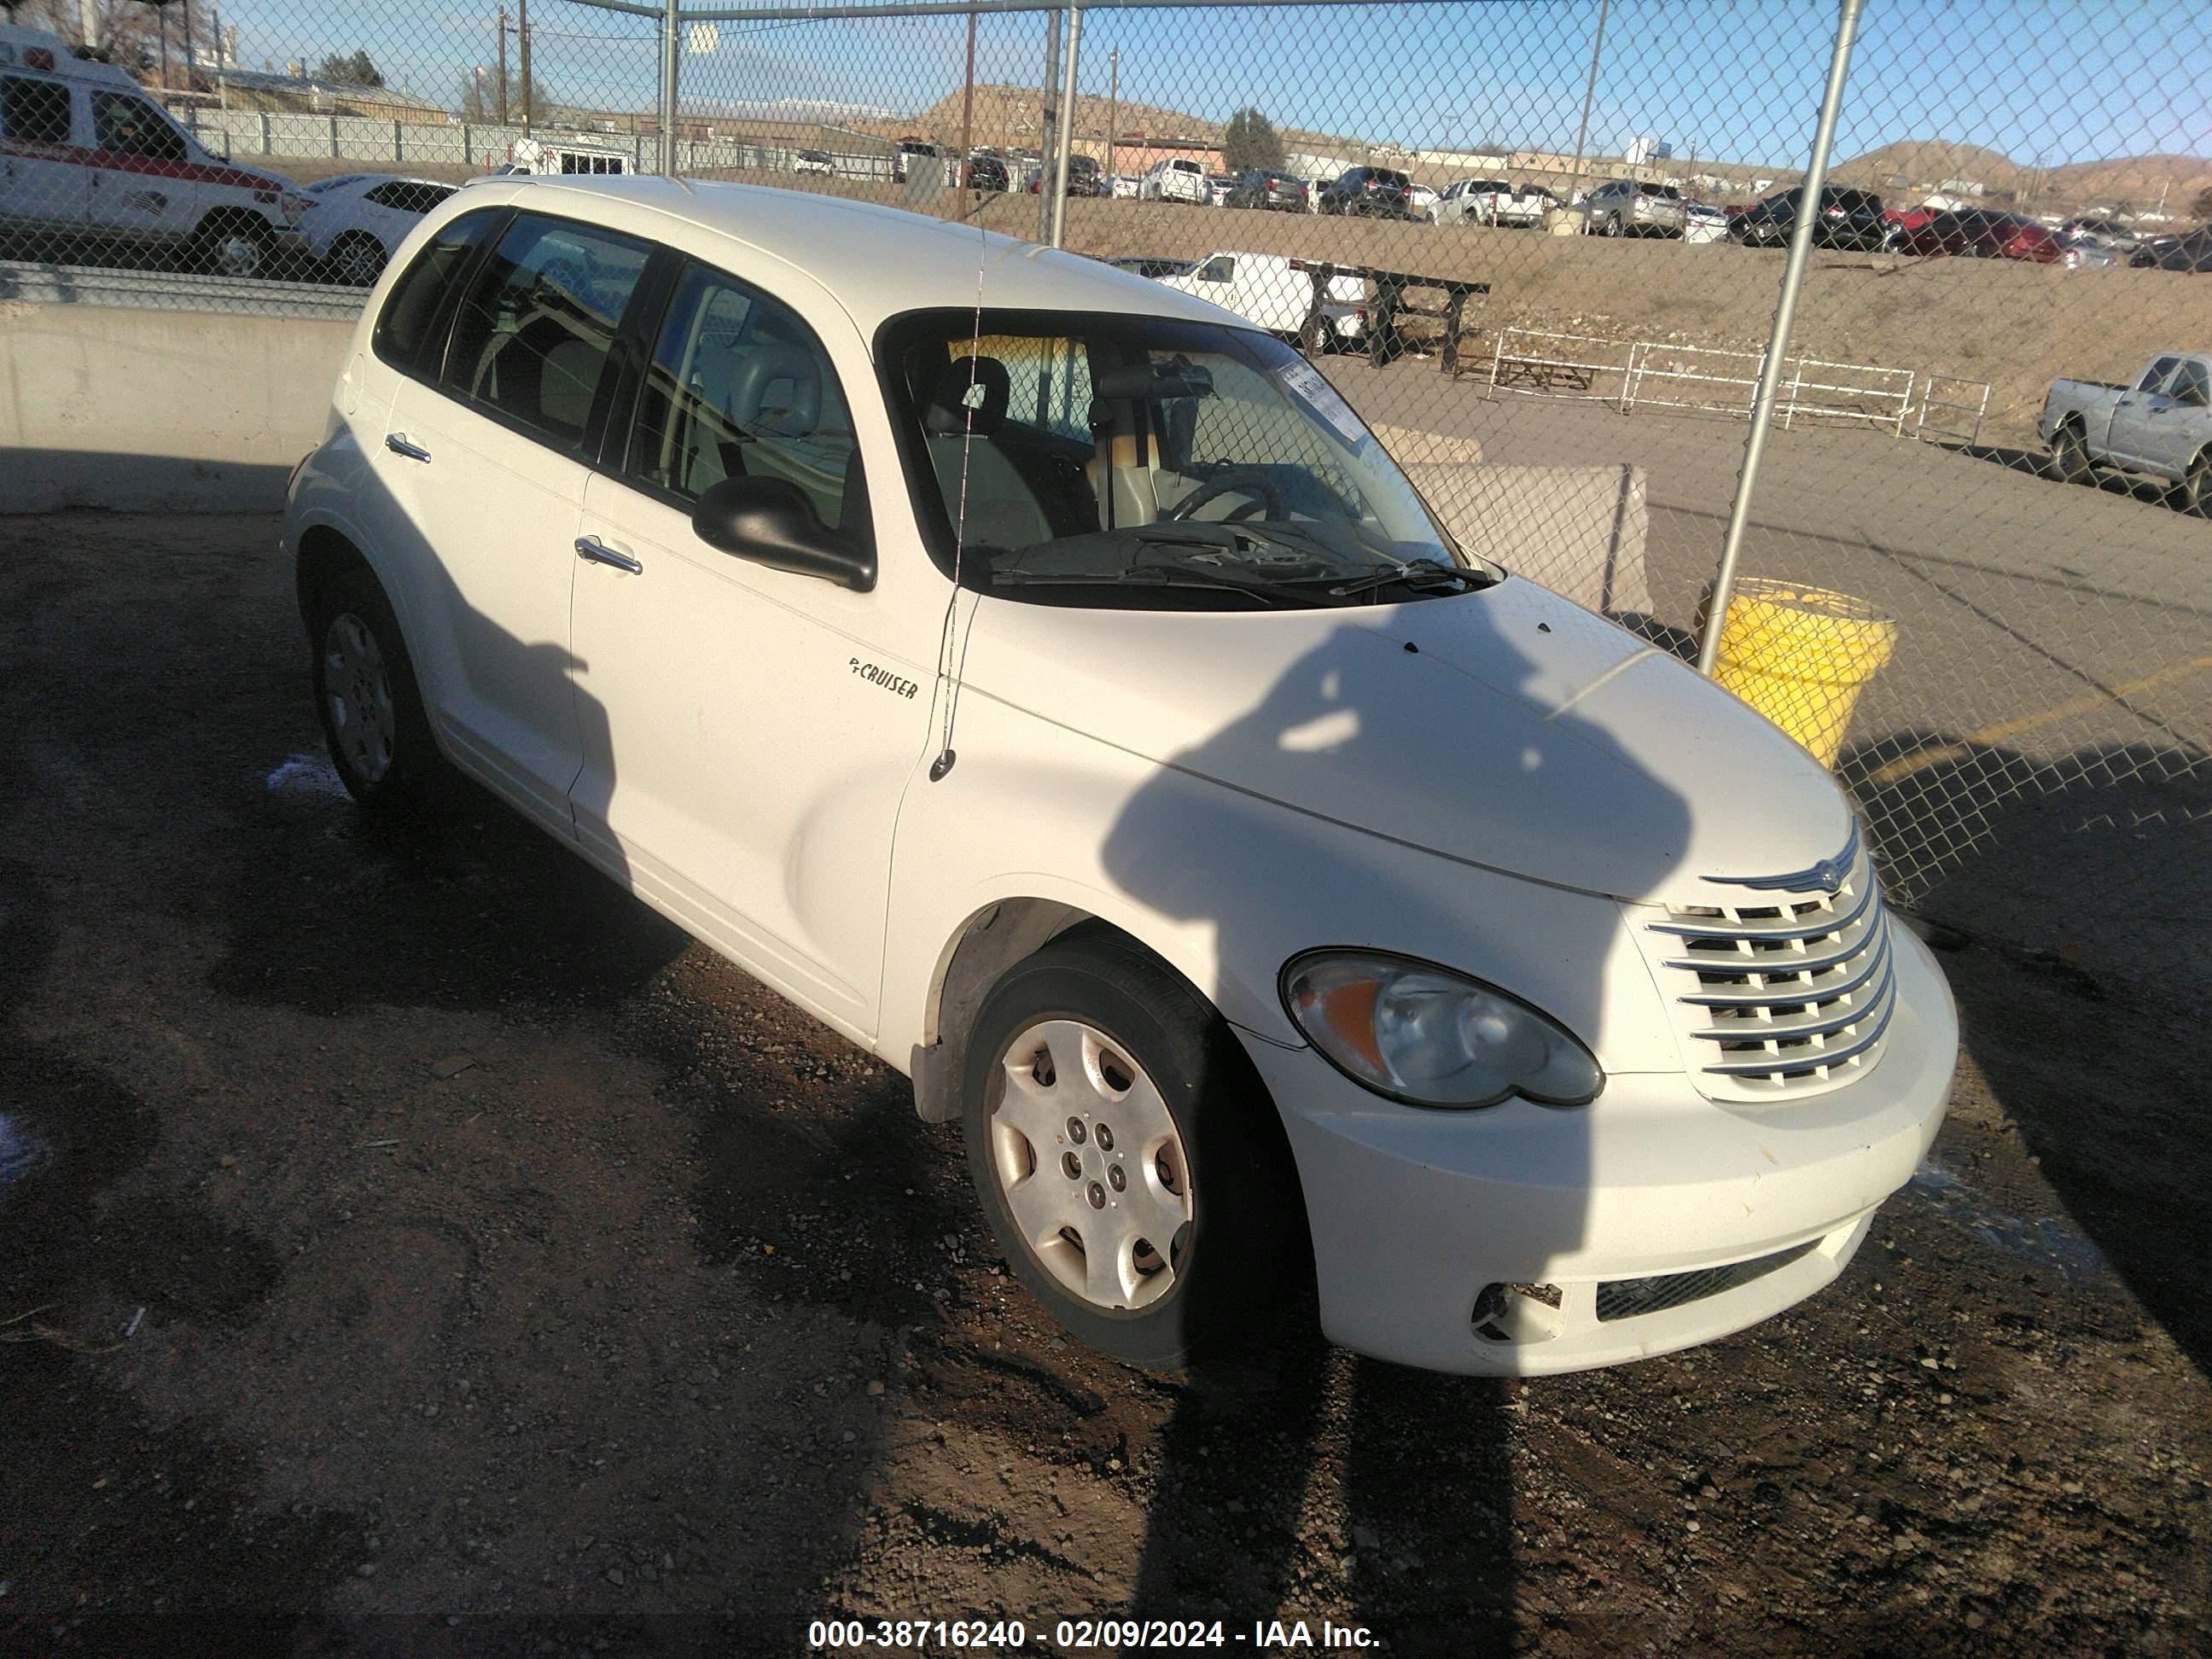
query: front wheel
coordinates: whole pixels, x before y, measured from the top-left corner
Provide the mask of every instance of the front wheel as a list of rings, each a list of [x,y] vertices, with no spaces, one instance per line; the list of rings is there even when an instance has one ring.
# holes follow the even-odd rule
[[[1620,239],[1625,234],[1625,228],[1621,218],[1617,215],[1608,216],[1604,223],[1602,234],[1610,238]]]
[[[331,263],[336,275],[345,284],[362,287],[373,286],[381,275],[388,257],[380,241],[367,234],[353,233],[341,239],[331,252]]]
[[[257,222],[234,221],[205,226],[195,237],[191,265],[196,271],[232,277],[252,277],[263,274],[270,262],[271,251],[267,229]]]
[[[372,572],[357,567],[325,585],[313,606],[313,690],[331,760],[348,793],[365,809],[380,811],[420,802],[439,769],[439,759],[405,644],[388,599]]]
[[[968,1164],[987,1217],[1017,1276],[1062,1328],[1090,1346],[1133,1366],[1167,1370],[1239,1351],[1292,1308],[1310,1259],[1301,1191],[1280,1121],[1236,1037],[1196,992],[1129,940],[1086,929],[1061,937],[1011,969],[985,1000],[970,1036],[963,1103]]]

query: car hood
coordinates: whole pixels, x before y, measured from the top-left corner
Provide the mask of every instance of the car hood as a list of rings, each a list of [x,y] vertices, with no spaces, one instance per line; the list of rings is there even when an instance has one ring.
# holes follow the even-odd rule
[[[1804,750],[1746,705],[1674,658],[1532,583],[1511,579],[1477,593],[1391,605],[1227,612],[1098,611],[983,599],[972,624],[963,675],[969,689],[1095,739],[1255,796],[1450,858],[1583,891],[1632,901],[1679,899],[1705,877],[1758,877],[1803,870],[1837,853],[1851,830],[1843,793]]]

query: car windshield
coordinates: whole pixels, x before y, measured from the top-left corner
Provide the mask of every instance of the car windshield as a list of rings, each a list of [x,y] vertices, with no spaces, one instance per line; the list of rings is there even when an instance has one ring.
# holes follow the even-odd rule
[[[1299,608],[1446,597],[1495,583],[1504,573],[1463,550],[1432,515],[1362,422],[1311,364],[1271,336],[1214,324],[1131,315],[934,311],[895,319],[878,346],[914,489],[939,562],[967,586],[1023,601],[1121,609]]]

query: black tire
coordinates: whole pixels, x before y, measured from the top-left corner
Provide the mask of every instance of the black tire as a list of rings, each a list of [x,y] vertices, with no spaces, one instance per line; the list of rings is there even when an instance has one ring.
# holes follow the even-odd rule
[[[349,793],[362,808],[377,812],[419,805],[428,799],[442,768],[405,642],[388,599],[371,570],[356,566],[333,578],[317,592],[310,608],[311,678],[317,710],[332,763]]]
[[[2094,481],[2094,470],[2081,434],[2069,424],[2063,426],[2053,434],[2051,444],[2053,470],[2061,482],[2075,484],[2088,483]]]
[[[1301,1188],[1280,1121],[1247,1055],[1218,1014],[1189,986],[1121,934],[1085,927],[1062,936],[1009,970],[984,1001],[969,1036],[962,1101],[969,1173],[994,1236],[1022,1283],[1069,1335],[1109,1357],[1146,1370],[1171,1370],[1243,1354],[1287,1316],[1310,1306],[1311,1251]],[[1073,1224],[1050,1236],[1051,1266],[1018,1223],[1010,1194],[1033,1182],[1044,1228],[1066,1211],[1072,1224],[1097,1214],[1101,1227],[1133,1235],[1146,1206],[1189,1212],[1176,1237],[1148,1255],[1139,1237],[1097,1269]],[[1061,1129],[1049,1148],[1000,1116],[1015,1071],[1038,1080],[1024,1113],[1039,1136],[1062,1109],[1087,1127],[1082,1139]],[[1102,1041],[1093,1065],[1066,1078],[1054,1062],[1077,1023]],[[1144,1081],[1150,1079],[1174,1132],[1147,1159]],[[1112,1295],[1129,1295],[1139,1304],[1115,1306],[1070,1288],[1062,1273],[1090,1279],[1094,1270],[1114,1274]],[[1014,1050],[1048,1021],[1067,1022],[1025,1067]],[[1118,1142],[1097,1133],[1123,1105],[1131,1115]],[[1002,1169],[1026,1165],[1010,1189]],[[1117,1106],[1111,1084],[1126,1084]]]
[[[1617,213],[1607,216],[1602,227],[1602,234],[1609,238],[1619,239],[1624,237],[1625,230],[1621,218]]]

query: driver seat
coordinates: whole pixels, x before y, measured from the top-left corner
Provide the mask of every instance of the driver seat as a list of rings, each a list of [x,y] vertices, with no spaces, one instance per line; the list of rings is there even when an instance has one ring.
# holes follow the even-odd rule
[[[1012,377],[1004,362],[989,356],[963,356],[949,362],[933,380],[923,406],[923,424],[928,452],[948,516],[964,544],[1017,550],[1054,538],[1055,532],[1043,499],[997,441],[1011,398]],[[963,506],[963,465],[965,470],[964,516]]]

